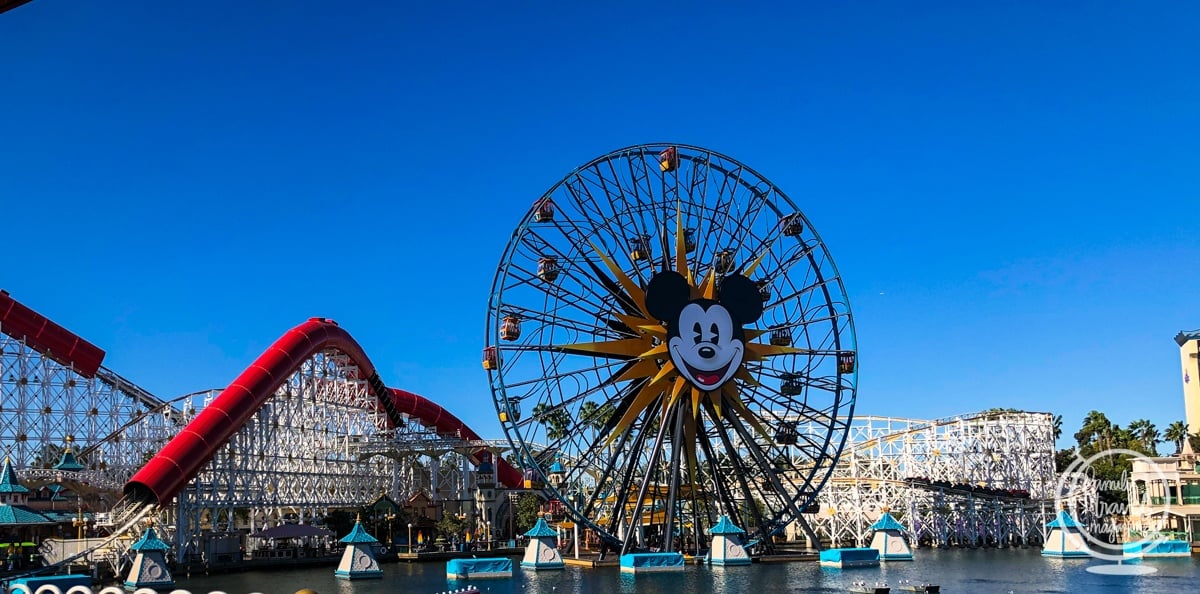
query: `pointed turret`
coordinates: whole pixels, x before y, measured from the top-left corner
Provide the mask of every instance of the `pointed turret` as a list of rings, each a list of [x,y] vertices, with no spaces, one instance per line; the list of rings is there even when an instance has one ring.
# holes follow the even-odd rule
[[[556,569],[563,569],[565,564],[556,547],[557,532],[547,524],[545,520],[539,517],[534,526],[524,534],[530,539],[520,566],[537,570]]]
[[[751,559],[740,541],[745,531],[734,524],[727,515],[722,515],[716,524],[709,529],[709,534],[713,536],[709,561],[713,565],[721,566],[732,565],[747,565],[751,563]]]
[[[873,531],[870,547],[879,551],[879,557],[881,561],[913,561],[913,556],[911,548],[904,537],[905,527],[890,514],[888,508],[884,507],[882,516],[869,528]]]
[[[72,472],[76,472],[84,469],[84,466],[78,462],[70,447],[67,447],[64,451],[58,463],[53,468],[57,470]]]
[[[383,573],[374,554],[374,545],[380,542],[366,531],[361,524],[360,518],[356,518],[356,522],[350,533],[338,541],[347,545],[335,574],[336,578],[347,579],[381,578]]]
[[[155,529],[151,527],[143,534],[141,538],[129,548],[137,554],[124,583],[125,590],[137,590],[143,588],[161,589],[173,587],[175,583],[171,574],[165,558],[166,552],[170,550],[170,546],[157,537]]]

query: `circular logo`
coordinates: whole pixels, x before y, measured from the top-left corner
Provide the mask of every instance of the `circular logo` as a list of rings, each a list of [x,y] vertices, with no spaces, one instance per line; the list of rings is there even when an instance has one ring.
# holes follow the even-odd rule
[[[1171,500],[1168,479],[1160,466],[1143,453],[1128,449],[1117,448],[1099,451],[1087,457],[1078,456],[1059,477],[1055,497],[1056,508],[1061,510],[1055,519],[1059,529],[1063,531],[1062,542],[1064,549],[1085,553],[1092,558],[1116,562],[1117,566],[1107,565],[1087,567],[1088,572],[1107,574],[1139,574],[1154,573],[1155,568],[1142,565],[1124,565],[1126,550],[1137,552],[1152,550],[1169,539],[1168,535],[1156,530],[1144,531],[1139,540],[1119,544],[1124,531],[1116,523],[1098,521],[1104,518],[1122,517],[1133,520],[1132,507],[1145,508],[1156,499],[1162,499],[1161,509],[1156,509],[1152,515],[1166,517],[1169,513]],[[1087,510],[1093,512],[1096,520],[1092,525],[1081,523],[1067,514],[1067,510],[1083,511],[1075,503],[1094,489],[1096,493],[1102,492],[1125,494],[1124,501],[1097,501],[1095,509]],[[1097,468],[1114,468],[1123,460],[1143,463],[1153,476],[1139,487],[1125,470],[1118,479],[1097,477]],[[1161,484],[1164,497],[1152,499],[1149,495],[1154,484]]]

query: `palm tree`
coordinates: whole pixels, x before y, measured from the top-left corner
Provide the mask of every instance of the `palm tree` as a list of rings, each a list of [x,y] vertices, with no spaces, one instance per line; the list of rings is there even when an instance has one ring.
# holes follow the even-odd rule
[[[1169,424],[1163,435],[1164,440],[1175,443],[1177,455],[1182,450],[1183,440],[1188,437],[1187,424],[1183,421],[1176,421]]]
[[[1159,432],[1153,423],[1146,419],[1139,419],[1130,423],[1128,430],[1134,440],[1145,448],[1146,451],[1153,455],[1157,455],[1156,444],[1159,440]]]
[[[547,439],[553,441],[564,438],[569,435],[571,420],[570,414],[562,407],[554,407],[550,406],[545,403],[540,403],[534,407],[532,412],[538,423],[545,427]]]
[[[1062,433],[1062,423],[1063,425],[1062,415],[1055,415],[1053,418],[1053,428],[1054,440],[1057,441],[1061,437]]]
[[[1082,428],[1074,436],[1081,448],[1090,445],[1098,438],[1103,438],[1105,447],[1108,448],[1114,428],[1113,424],[1108,420],[1105,414],[1099,411],[1092,410],[1085,417]]]

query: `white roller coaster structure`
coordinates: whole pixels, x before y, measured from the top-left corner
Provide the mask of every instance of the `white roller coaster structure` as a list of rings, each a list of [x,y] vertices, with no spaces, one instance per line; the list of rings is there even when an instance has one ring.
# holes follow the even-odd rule
[[[906,526],[911,542],[927,546],[1009,546],[1041,543],[1045,525],[1055,514],[1056,481],[1053,417],[1048,413],[991,411],[931,421],[873,416],[854,417],[843,453],[831,478],[819,495],[820,509],[806,516],[823,542],[835,546],[861,546],[870,541],[870,527],[886,509]],[[1095,490],[1067,494],[1066,500],[1079,511],[1094,510]]]

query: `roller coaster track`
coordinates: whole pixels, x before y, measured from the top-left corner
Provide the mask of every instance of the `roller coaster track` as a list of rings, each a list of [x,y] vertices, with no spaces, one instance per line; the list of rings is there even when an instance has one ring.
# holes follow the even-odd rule
[[[83,378],[94,378],[146,409],[103,437],[89,443],[76,454],[82,459],[151,415],[167,416],[169,422],[181,428],[124,486],[124,495],[108,513],[114,528],[100,543],[56,560],[52,564],[28,572],[24,575],[35,575],[54,570],[90,556],[137,532],[140,523],[170,503],[266,402],[310,359],[322,353],[340,353],[352,366],[353,379],[364,381],[378,408],[387,418],[386,434],[413,421],[445,438],[453,438],[473,447],[464,449],[464,454],[478,462],[480,454],[494,448],[453,414],[421,396],[386,386],[361,346],[333,321],[315,317],[286,332],[228,386],[202,408],[179,404],[205,392],[201,391],[169,400],[160,399],[132,382],[102,367],[103,351],[0,291],[0,320],[5,334]],[[495,462],[499,482],[511,488],[522,484],[521,473],[500,457]],[[199,409],[194,417],[188,409]]]

